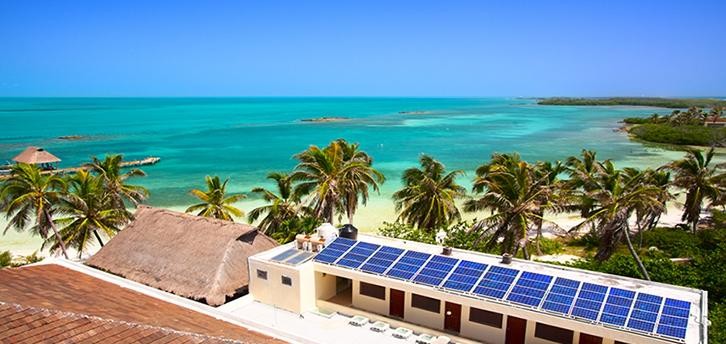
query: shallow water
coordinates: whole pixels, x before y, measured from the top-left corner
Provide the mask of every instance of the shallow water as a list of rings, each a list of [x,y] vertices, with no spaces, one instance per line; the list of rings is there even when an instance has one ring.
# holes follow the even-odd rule
[[[193,202],[188,190],[203,186],[203,176],[210,174],[231,178],[230,187],[231,192],[246,192],[256,186],[271,186],[264,178],[269,171],[289,171],[296,163],[291,157],[311,144],[322,145],[341,137],[357,143],[375,159],[374,165],[388,177],[380,196],[375,196],[358,217],[361,226],[374,228],[384,220],[391,220],[394,216],[390,195],[400,186],[399,177],[405,168],[415,166],[420,153],[431,154],[451,168],[466,170],[467,174],[460,183],[468,185],[476,166],[487,160],[492,152],[518,152],[527,160],[555,160],[578,154],[582,148],[597,150],[599,158],[611,158],[620,166],[657,166],[683,154],[628,140],[626,133],[614,131],[622,118],[635,115],[671,112],[663,108],[540,106],[530,99],[498,98],[469,99],[425,98],[19,98],[0,98],[0,163],[9,160],[29,145],[42,146],[62,159],[61,167],[74,166],[107,153],[123,153],[128,160],[158,155],[162,160],[158,165],[143,167],[149,176],[135,181],[151,190],[150,205],[181,208]],[[322,117],[348,117],[349,121],[333,123],[304,123],[300,119]],[[83,140],[60,140],[58,136],[81,135]],[[7,236],[0,244],[0,250],[7,245]],[[247,200],[241,206],[247,209],[252,206]],[[400,114],[405,111],[425,112],[413,114]]]

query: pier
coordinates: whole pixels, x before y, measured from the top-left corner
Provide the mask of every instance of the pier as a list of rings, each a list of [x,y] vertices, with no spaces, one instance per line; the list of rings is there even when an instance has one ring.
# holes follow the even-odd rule
[[[159,157],[147,157],[139,160],[123,161],[119,164],[123,168],[135,167],[151,165],[158,163],[162,159]],[[46,170],[41,171],[44,174],[58,174],[62,175],[67,174],[72,174],[77,172],[81,170],[87,170],[92,168],[91,163],[76,167],[62,168]],[[9,178],[10,174],[0,174],[0,180]],[[0,171],[0,173],[5,172],[4,168],[8,168],[11,166],[4,166]]]

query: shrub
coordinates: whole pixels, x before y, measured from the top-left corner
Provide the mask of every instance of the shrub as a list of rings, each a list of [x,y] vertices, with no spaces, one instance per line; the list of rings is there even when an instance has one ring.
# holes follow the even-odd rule
[[[0,253],[0,268],[3,268],[11,265],[12,260],[12,256],[10,252],[9,251],[5,251]]]
[[[564,249],[564,246],[560,240],[554,239],[544,238],[544,237],[540,239],[540,248],[543,255],[548,255],[561,253]],[[528,249],[531,254],[536,254],[536,242],[533,240],[528,242]]]
[[[715,303],[709,305],[709,313],[708,317],[711,322],[711,326],[709,326],[708,331],[709,343],[726,343],[726,303]]]
[[[709,146],[713,145],[722,146],[725,138],[726,140],[726,128],[705,127],[700,125],[691,125],[673,126],[666,124],[642,124],[630,130],[630,133],[643,140],[652,142],[679,145],[690,145]]]
[[[651,231],[647,231],[643,233],[643,242],[644,248],[655,247],[664,252],[670,257],[692,257],[700,252],[700,241],[698,237],[688,232],[681,229],[667,228],[657,228]],[[634,239],[637,243],[638,238]]]

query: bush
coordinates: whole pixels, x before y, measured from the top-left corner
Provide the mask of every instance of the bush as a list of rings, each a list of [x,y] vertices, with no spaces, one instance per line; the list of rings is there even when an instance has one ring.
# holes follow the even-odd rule
[[[564,246],[560,240],[545,238],[544,237],[540,239],[540,248],[543,255],[548,255],[561,253],[564,249]],[[532,254],[536,254],[536,244],[535,240],[533,240],[528,242],[528,251]]]
[[[627,124],[643,124],[650,123],[652,122],[650,118],[636,117],[629,117],[631,118],[627,118],[623,119],[623,122]]]
[[[693,125],[673,126],[666,124],[642,124],[630,130],[630,133],[639,139],[652,142],[678,145],[723,146],[724,139],[726,139],[726,128],[705,127],[698,125]]]
[[[711,321],[711,325],[708,329],[708,337],[710,343],[726,343],[726,303],[715,303],[709,305],[709,320]]]
[[[682,229],[668,228],[657,228],[651,231],[647,231],[643,233],[643,244],[644,248],[655,247],[664,252],[670,257],[692,257],[700,253],[700,241],[698,237]],[[635,243],[640,239],[635,237]]]
[[[10,252],[9,251],[5,251],[0,253],[0,268],[3,268],[11,265],[12,260],[12,256]]]

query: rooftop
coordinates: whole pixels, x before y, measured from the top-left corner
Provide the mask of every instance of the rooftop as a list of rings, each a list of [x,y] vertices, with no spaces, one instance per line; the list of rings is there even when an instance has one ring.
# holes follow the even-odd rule
[[[60,162],[62,160],[42,148],[38,147],[30,146],[18,155],[12,160],[19,163],[34,164],[40,164]]]
[[[169,340],[182,337],[193,342],[201,339],[217,342],[227,341],[265,343],[279,343],[280,341],[229,322],[211,316],[95,277],[80,271],[93,269],[58,260],[50,259],[48,263],[0,270],[0,341],[18,342],[29,334],[56,335],[53,340],[70,339],[78,341],[89,336],[99,339],[104,335],[111,336],[118,331],[124,332],[124,336],[139,336],[150,339],[160,336]],[[52,329],[61,325],[66,331],[55,334]],[[42,342],[44,337],[35,337],[28,342]],[[105,273],[92,271],[100,276]],[[10,331],[15,328],[24,331]]]

